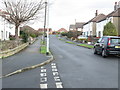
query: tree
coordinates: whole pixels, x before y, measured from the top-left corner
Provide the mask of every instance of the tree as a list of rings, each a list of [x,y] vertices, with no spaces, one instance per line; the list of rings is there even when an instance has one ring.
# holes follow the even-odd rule
[[[10,18],[2,17],[4,18],[10,23],[14,24],[15,26],[15,35],[16,39],[20,38],[18,36],[18,29],[20,25],[31,20],[34,20],[39,17],[40,12],[44,7],[44,5],[43,0],[38,0],[38,3],[37,1],[23,0],[3,0],[3,5],[5,6],[4,8],[7,13],[8,13],[9,17]]]
[[[24,31],[20,31],[20,35],[22,39],[22,40],[24,43],[28,42],[29,35],[27,35],[29,34]]]
[[[114,25],[111,21],[105,25],[104,28],[103,35],[106,36],[117,36],[118,34],[118,33],[115,26]]]

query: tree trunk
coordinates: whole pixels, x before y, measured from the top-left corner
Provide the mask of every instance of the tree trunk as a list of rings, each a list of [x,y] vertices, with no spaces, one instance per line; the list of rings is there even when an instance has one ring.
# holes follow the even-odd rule
[[[19,40],[18,31],[19,26],[17,24],[15,27],[15,36],[16,40]]]

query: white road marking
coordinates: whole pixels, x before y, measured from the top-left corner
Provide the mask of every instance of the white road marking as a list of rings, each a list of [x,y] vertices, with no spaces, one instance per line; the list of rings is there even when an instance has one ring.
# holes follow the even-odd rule
[[[43,77],[47,76],[47,74],[45,73],[41,73],[40,76]]]
[[[43,65],[41,68],[42,69],[44,69]]]
[[[60,77],[58,76],[56,77],[54,77],[54,79],[56,82],[60,81]]]
[[[53,66],[51,67],[56,69],[56,66]]]
[[[48,87],[48,85],[46,84],[40,84],[40,88],[43,89],[47,89]]]
[[[54,77],[55,76],[58,76],[60,74],[57,72],[53,72]]]
[[[40,81],[43,82],[47,82],[47,78],[46,77],[42,77]]]
[[[41,69],[41,72],[46,72],[46,69]]]
[[[63,82],[57,82],[56,84],[56,88],[63,88],[62,83]]]
[[[59,71],[56,69],[52,69],[53,72]]]
[[[51,63],[52,66],[55,66],[57,64],[55,63]]]

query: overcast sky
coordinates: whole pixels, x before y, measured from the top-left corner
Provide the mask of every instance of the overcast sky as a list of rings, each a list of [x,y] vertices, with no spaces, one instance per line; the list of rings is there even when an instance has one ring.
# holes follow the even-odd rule
[[[71,24],[75,24],[75,20],[76,18],[76,22],[86,22],[91,19],[95,16],[95,12],[97,9],[99,14],[101,13],[106,14],[106,15],[114,10],[114,6],[115,2],[117,2],[120,0],[51,0],[48,2],[53,3],[48,7],[50,8],[49,11],[49,28],[50,26],[53,30],[57,30],[61,28],[64,28],[68,30],[69,29],[69,25]],[[43,26],[43,22],[40,24],[39,25]]]
[[[71,24],[75,24],[75,20],[76,18],[76,22],[86,22],[91,19],[95,16],[95,11],[98,10],[98,14],[102,13],[107,15],[109,13],[113,11],[114,10],[114,6],[115,2],[117,2],[120,0],[49,0],[49,3],[53,3],[49,6],[49,27],[53,29],[53,30],[57,30],[61,28],[64,28],[68,30],[69,29],[69,25]],[[43,28],[43,23],[44,23],[43,21],[45,20],[38,20],[37,23],[31,24],[33,28],[37,29],[39,28]]]

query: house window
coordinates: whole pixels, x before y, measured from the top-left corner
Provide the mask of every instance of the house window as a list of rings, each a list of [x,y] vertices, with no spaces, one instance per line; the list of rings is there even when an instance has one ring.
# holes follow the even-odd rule
[[[88,35],[88,30],[87,32],[87,37]]]

